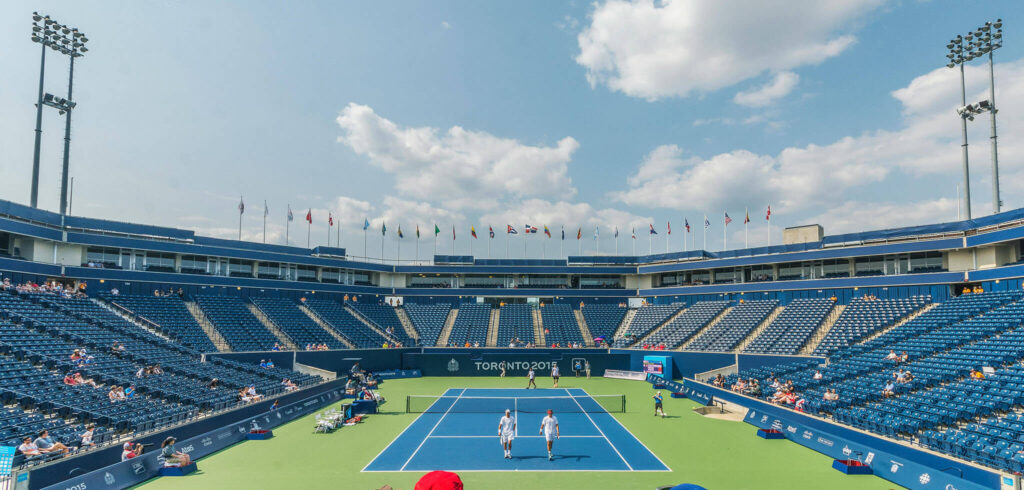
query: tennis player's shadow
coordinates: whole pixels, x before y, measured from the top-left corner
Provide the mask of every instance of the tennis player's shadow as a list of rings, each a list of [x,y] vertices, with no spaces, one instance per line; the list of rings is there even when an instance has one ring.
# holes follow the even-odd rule
[[[589,459],[592,456],[586,455],[557,455],[557,454],[553,456],[553,460],[559,460],[563,459],[570,460],[574,460],[578,462],[585,458]],[[544,459],[548,459],[547,456],[538,455],[536,456],[514,456],[513,459],[522,460]]]

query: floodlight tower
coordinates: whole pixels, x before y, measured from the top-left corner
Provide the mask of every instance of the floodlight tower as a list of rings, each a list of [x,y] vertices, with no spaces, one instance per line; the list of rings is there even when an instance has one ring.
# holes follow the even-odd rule
[[[38,192],[40,157],[42,109],[44,105],[55,108],[66,117],[62,174],[60,211],[63,216],[67,209],[71,115],[72,110],[76,105],[72,98],[74,66],[75,59],[84,55],[89,50],[85,45],[89,38],[77,29],[61,24],[47,16],[43,16],[33,11],[32,41],[41,44],[40,82],[38,94],[32,181],[30,203],[32,207],[38,207]],[[44,93],[43,87],[45,68],[46,47],[70,57],[68,92],[66,99]]]
[[[962,108],[966,106],[966,94],[964,68],[963,64],[966,60],[964,38],[959,35],[947,44],[947,48],[951,51],[946,55],[950,60],[946,67],[952,68],[956,66],[960,67],[961,93],[961,110],[958,110],[961,116],[962,122],[962,146],[964,201],[964,217],[968,220],[972,219],[971,210],[970,185],[968,151],[967,128],[967,117],[963,116]]]

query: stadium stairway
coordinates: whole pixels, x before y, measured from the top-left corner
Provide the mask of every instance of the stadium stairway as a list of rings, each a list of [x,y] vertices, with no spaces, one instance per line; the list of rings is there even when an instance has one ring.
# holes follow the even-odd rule
[[[810,337],[807,342],[798,352],[799,355],[810,355],[818,346],[841,316],[847,305],[837,304],[819,327]]]
[[[193,301],[186,301],[185,306],[205,333],[220,352],[231,352],[232,350],[228,342],[216,329],[199,306]]]
[[[585,318],[581,310],[574,308],[573,312],[579,326],[584,342],[587,347],[594,347],[595,345],[592,334],[590,331]]]
[[[127,322],[132,324],[145,331],[168,342],[175,342],[168,336],[159,330],[159,326],[132,315],[122,308],[112,304],[104,302],[96,298],[91,298],[90,301],[103,308]]]
[[[657,332],[672,322],[678,317],[687,311],[688,307],[687,303],[674,303],[667,305],[649,305],[638,308],[630,323],[628,328],[623,334],[630,334],[635,336],[635,341],[628,345],[638,345],[643,343],[647,337]]]
[[[734,308],[732,305],[724,309],[717,315],[713,318],[702,328],[696,332],[680,345],[676,350],[684,350],[692,344],[704,334],[724,319]]]
[[[418,345],[420,341],[419,335],[408,316],[404,307],[398,307],[394,309],[399,320],[408,337],[415,340]]]
[[[607,340],[611,342],[622,337],[625,334],[637,313],[638,309],[632,308],[628,308],[620,323],[611,337]]]
[[[763,332],[784,311],[785,307],[783,306],[778,306],[769,314],[770,315],[749,333],[733,350],[736,351],[741,352]]]
[[[923,307],[912,313],[906,317],[887,328],[866,337],[863,341],[865,343],[875,339],[883,335],[890,330],[897,328],[905,324],[937,306],[938,306],[938,303],[928,303]]]
[[[459,308],[454,307],[450,310],[443,327],[435,343],[436,346],[447,346],[454,325],[459,313]]]
[[[496,347],[497,345],[500,320],[500,308],[493,308],[490,312],[486,341],[486,346],[491,347]]]
[[[532,314],[533,328],[536,345],[541,346],[546,346],[546,338],[544,332],[543,317],[540,309],[534,308],[531,313]]]
[[[336,330],[323,320],[306,305],[299,305],[299,309],[308,316],[318,325],[326,331],[330,335],[350,349],[354,349],[355,345],[349,340],[336,331]]]
[[[298,350],[296,344],[267,317],[255,304],[249,302],[245,305],[250,311],[281,343],[286,348],[282,350]]]
[[[393,343],[397,340],[394,336],[388,335],[377,325],[366,317],[364,313],[348,304],[345,304],[345,310],[347,311],[355,318],[365,325],[365,326],[391,343]]]

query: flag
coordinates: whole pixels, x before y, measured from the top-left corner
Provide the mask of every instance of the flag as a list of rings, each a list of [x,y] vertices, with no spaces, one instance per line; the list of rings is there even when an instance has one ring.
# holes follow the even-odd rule
[[[440,232],[440,230],[437,224],[435,224],[435,230],[434,228],[435,238]]]
[[[766,217],[766,221],[770,221],[771,212],[770,205],[769,205],[767,209]]]
[[[597,240],[599,239],[599,227],[595,226],[594,239]]]
[[[495,233],[492,226],[489,225],[489,236],[492,240],[495,236]]]
[[[400,225],[399,224],[397,231],[397,235],[399,239],[404,238],[404,234],[403,233]]]
[[[749,210],[746,210],[746,216],[745,214],[744,224],[750,223]]]
[[[329,221],[329,227],[333,227],[333,216],[331,212],[329,212],[329,218],[328,223]]]
[[[291,222],[292,220],[293,222],[294,218],[292,210],[290,208],[290,203],[287,208],[287,221]]]
[[[475,230],[475,226],[471,225],[471,236],[475,239],[477,239],[477,234]]]
[[[684,224],[686,232],[689,233],[691,230],[690,226],[688,222],[688,219],[684,218]]]
[[[525,226],[525,233],[530,234],[536,234],[539,230],[535,227],[531,226],[527,223]]]
[[[551,238],[551,233],[547,225],[544,225],[543,227],[543,231],[545,235],[549,238]]]
[[[705,229],[711,228],[710,227],[710,223],[707,217],[705,215],[705,220],[704,225]]]
[[[312,222],[312,220],[311,209],[307,211],[306,219],[307,223],[311,224]]]
[[[618,229],[616,225],[614,233],[614,238],[618,238],[619,234],[619,230]]]
[[[511,235],[512,234],[518,234],[518,233],[515,228],[510,225],[507,225],[507,234]]]
[[[367,218],[364,218],[364,224],[362,229],[365,231],[366,230],[370,227],[370,223],[369,223]]]
[[[266,200],[264,203],[264,217],[267,217],[269,214],[269,210]]]
[[[582,227],[578,228],[577,239],[578,240],[582,239],[581,238],[581,237]]]
[[[635,240],[636,239],[635,226],[632,229],[632,234],[631,238]]]
[[[731,223],[732,221],[727,212],[725,212],[724,215],[725,221],[725,225],[727,225]]]
[[[452,231],[452,238],[454,242],[456,239],[456,232],[455,227],[453,224]],[[453,246],[454,248],[454,245]]]
[[[671,235],[671,224],[669,220],[667,223],[667,234],[670,235]]]
[[[653,224],[650,224],[650,228],[649,233],[650,234],[652,235],[657,234],[656,230],[654,229]]]
[[[565,241],[565,234],[564,225],[562,225],[561,228],[561,240]]]
[[[384,236],[386,235],[386,226],[384,222],[382,220],[381,232],[383,237]]]
[[[240,196],[240,201],[238,207],[239,213],[242,214],[244,213],[245,205],[244,206],[244,201]]]
[[[420,231],[418,224],[416,226],[416,236],[418,240],[421,236]]]

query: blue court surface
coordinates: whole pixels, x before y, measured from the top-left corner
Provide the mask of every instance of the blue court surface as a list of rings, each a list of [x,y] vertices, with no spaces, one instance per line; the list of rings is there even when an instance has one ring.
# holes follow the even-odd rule
[[[466,471],[668,471],[671,470],[582,388],[560,389],[449,389],[439,398],[429,399],[430,406],[362,470],[367,472],[410,471],[418,472],[435,470]],[[506,407],[512,411],[517,423],[516,437],[512,445],[512,459],[505,459],[497,431],[498,423]],[[539,434],[541,421],[549,407],[559,421],[561,437],[554,442],[553,461],[548,461],[545,437]]]

